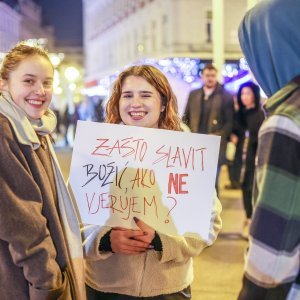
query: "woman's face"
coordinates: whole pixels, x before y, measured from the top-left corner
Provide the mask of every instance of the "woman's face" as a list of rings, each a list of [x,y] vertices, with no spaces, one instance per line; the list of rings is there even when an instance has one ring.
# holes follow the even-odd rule
[[[3,90],[9,92],[14,102],[32,119],[40,119],[49,106],[52,97],[53,67],[43,56],[35,55],[22,60],[17,68],[9,73],[9,79],[4,83]]]
[[[158,128],[159,119],[161,112],[165,109],[162,106],[161,96],[157,90],[143,78],[138,76],[129,76],[124,79],[122,87],[121,96],[119,103],[119,109],[121,118],[124,124],[128,125],[152,128]]]
[[[251,88],[249,87],[244,87],[241,92],[241,100],[243,104],[246,108],[246,109],[250,109],[255,107],[255,96]]]

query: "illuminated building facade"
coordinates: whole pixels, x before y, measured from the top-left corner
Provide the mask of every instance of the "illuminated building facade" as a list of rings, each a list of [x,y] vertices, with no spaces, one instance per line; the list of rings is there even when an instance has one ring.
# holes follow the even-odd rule
[[[20,32],[20,26],[21,18],[20,14],[16,11],[17,5],[14,1],[9,3],[6,1],[0,1],[0,54],[6,52],[10,49],[12,45],[16,44],[19,40]],[[1,62],[1,56],[0,59]]]
[[[41,7],[37,3],[32,0],[19,0],[19,13],[22,15],[21,20],[20,35],[19,40],[26,40],[31,39],[38,40],[39,45],[45,46],[49,51],[53,51],[54,43],[54,37],[53,28],[50,26],[42,26],[42,12]]]
[[[43,27],[42,24],[41,7],[32,0],[6,0],[2,1],[0,0],[0,52],[5,52],[18,42],[24,40],[32,39],[34,43],[44,46],[49,50],[53,52],[53,31],[51,27]]]
[[[212,0],[123,0],[119,1],[107,0],[98,1],[84,0],[84,41],[86,60],[87,81],[91,81],[113,72],[123,66],[137,61],[141,59],[151,58],[158,59],[162,58],[179,57],[199,58],[203,60],[213,60],[213,43],[212,39],[213,27]],[[247,0],[227,0],[224,9],[224,26],[223,30],[224,40],[224,60],[238,60],[241,56],[237,33],[237,27],[247,8]]]
[[[199,74],[201,70],[207,62],[214,62],[220,71],[220,76],[227,80],[240,75],[244,71],[240,69],[239,59],[243,56],[239,45],[237,29],[239,24],[247,9],[260,0],[121,0],[117,1],[111,0],[83,0],[84,45],[87,94],[105,94],[118,74],[125,66],[136,63],[147,63],[155,65],[166,74],[179,100],[179,109],[182,113],[189,90],[200,85]]]

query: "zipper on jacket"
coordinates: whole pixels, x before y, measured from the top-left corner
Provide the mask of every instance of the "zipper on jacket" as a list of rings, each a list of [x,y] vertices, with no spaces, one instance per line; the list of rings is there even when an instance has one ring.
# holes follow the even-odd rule
[[[143,268],[143,271],[141,275],[141,279],[139,285],[139,296],[142,296],[142,290],[144,278],[146,265],[147,255],[148,257],[148,251],[146,252],[145,253]]]

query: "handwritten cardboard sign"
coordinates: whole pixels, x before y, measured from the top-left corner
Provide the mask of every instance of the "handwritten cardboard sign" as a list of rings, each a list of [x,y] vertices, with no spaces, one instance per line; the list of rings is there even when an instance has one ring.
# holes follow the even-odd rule
[[[206,241],[208,238],[219,148],[220,137],[216,136],[121,125],[79,121],[77,127],[70,172],[70,182],[83,223],[113,226],[121,226],[127,228],[136,228],[133,216],[139,218],[159,232],[175,235],[199,236]]]

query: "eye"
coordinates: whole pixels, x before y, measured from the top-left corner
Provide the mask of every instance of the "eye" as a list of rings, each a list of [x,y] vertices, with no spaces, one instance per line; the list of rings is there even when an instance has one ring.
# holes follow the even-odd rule
[[[133,94],[129,93],[125,93],[121,96],[124,98],[132,98],[133,96]]]
[[[52,88],[53,82],[51,81],[47,81],[43,83],[43,86],[46,88]]]
[[[25,79],[24,82],[29,85],[30,85],[34,84],[34,80],[32,79]]]
[[[147,93],[143,93],[140,95],[144,98],[150,98],[152,95],[153,94]]]

